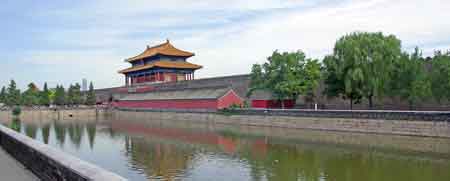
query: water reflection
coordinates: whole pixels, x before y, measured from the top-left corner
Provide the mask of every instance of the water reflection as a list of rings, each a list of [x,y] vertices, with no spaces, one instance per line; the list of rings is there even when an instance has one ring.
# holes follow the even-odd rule
[[[15,130],[36,139],[124,176],[132,180],[266,180],[294,180],[317,181],[322,180],[345,181],[354,181],[403,180],[407,181],[432,180],[450,180],[449,139],[434,139],[436,143],[428,138],[422,143],[418,137],[397,137],[393,136],[384,138],[388,141],[403,139],[413,141],[415,145],[434,144],[438,154],[420,152],[408,150],[409,142],[394,148],[390,146],[382,145],[376,147],[352,142],[344,145],[340,139],[336,139],[336,144],[324,143],[328,136],[333,135],[337,138],[346,137],[345,133],[327,133],[302,130],[278,130],[272,129],[204,124],[189,124],[185,122],[140,120],[110,120],[76,121],[30,121],[12,120],[8,125]],[[362,141],[364,135],[359,135]],[[365,135],[369,138],[374,135]]]
[[[35,124],[29,123],[31,124],[27,124],[25,127],[25,131],[26,135],[32,138],[36,138],[37,130],[38,132],[37,125]]]
[[[50,131],[51,125],[49,124],[44,124],[41,129],[43,141],[46,145],[47,144],[49,143]]]
[[[56,140],[57,140],[59,145],[62,146],[64,145],[66,136],[66,125],[59,123],[59,121],[54,121],[53,125],[54,129],[54,132],[56,136]]]
[[[86,123],[87,134],[89,141],[89,145],[91,149],[93,149],[95,142],[95,138],[97,129],[96,128],[96,124],[94,123],[88,123],[87,125]]]
[[[68,129],[68,134],[71,141],[77,148],[79,148],[81,143],[82,136],[84,133],[84,126],[79,124],[74,123],[67,125]]]

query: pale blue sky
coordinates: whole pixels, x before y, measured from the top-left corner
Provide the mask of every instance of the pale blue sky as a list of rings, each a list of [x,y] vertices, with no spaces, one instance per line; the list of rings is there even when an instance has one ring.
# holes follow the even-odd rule
[[[144,0],[111,1],[107,0],[91,1],[86,0],[74,1],[27,1],[5,0],[0,7],[1,27],[0,39],[1,71],[0,85],[6,85],[10,78],[14,78],[22,88],[30,82],[36,82],[40,87],[45,80],[53,87],[57,82],[66,85],[75,82],[80,82],[83,77],[93,81],[98,88],[123,85],[123,77],[117,71],[130,65],[122,61],[143,51],[146,45],[152,45],[164,42],[168,37],[176,47],[197,53],[190,61],[205,66],[197,73],[196,78],[247,73],[253,63],[260,63],[276,49],[283,51],[304,50],[309,57],[320,58],[332,51],[335,40],[346,33],[354,31],[382,31],[388,34],[395,34],[402,40],[404,49],[408,51],[415,46],[421,47],[426,55],[430,55],[435,49],[450,49],[450,10],[450,0],[398,0],[394,1],[384,0],[252,0],[245,1],[239,0],[166,0],[162,1]]]

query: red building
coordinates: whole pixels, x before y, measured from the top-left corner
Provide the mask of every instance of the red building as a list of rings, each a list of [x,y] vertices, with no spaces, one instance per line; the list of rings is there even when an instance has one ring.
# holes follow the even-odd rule
[[[238,96],[230,87],[205,87],[203,88],[192,88],[169,90],[155,90],[144,93],[127,94],[113,104],[118,107],[131,108],[167,109],[192,109],[215,110],[226,108],[232,105],[243,105],[243,99]]]
[[[281,101],[279,100],[275,100],[270,92],[265,91],[261,91],[257,90],[259,91],[254,91],[252,95],[250,97],[251,103],[251,107],[254,108],[258,108],[275,109],[279,109],[284,107],[286,109],[290,109],[294,108],[295,104],[295,100],[285,100]]]
[[[146,50],[139,55],[126,59],[125,61],[130,63],[131,67],[118,72],[125,75],[125,83],[127,86],[136,84],[145,83],[171,82],[189,80],[194,80],[194,71],[203,67],[201,66],[187,62],[187,59],[195,55],[193,53],[177,49],[167,40],[165,43],[151,47],[147,46]]]

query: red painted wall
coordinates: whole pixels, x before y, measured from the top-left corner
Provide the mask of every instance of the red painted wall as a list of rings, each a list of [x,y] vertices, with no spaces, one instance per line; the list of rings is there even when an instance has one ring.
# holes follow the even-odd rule
[[[227,108],[234,104],[241,105],[242,107],[243,103],[243,100],[233,91],[229,91],[228,93],[223,96],[224,97],[219,98],[217,108],[220,109]]]
[[[114,105],[119,107],[138,108],[144,108],[165,109],[217,109],[218,102],[215,100],[211,99],[211,100],[206,99],[204,100],[153,100],[131,101],[119,101]]]
[[[269,108],[269,101],[271,100],[252,100],[251,104],[252,108]]]
[[[252,107],[255,108],[282,108],[282,106],[281,101],[271,100],[252,100]],[[287,109],[291,109],[294,108],[295,104],[295,101],[293,100],[283,100],[285,108]]]

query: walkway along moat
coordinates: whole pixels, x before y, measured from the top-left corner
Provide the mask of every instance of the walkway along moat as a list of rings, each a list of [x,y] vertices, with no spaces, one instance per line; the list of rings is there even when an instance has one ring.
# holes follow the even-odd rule
[[[38,180],[38,178],[17,161],[13,158],[1,148],[0,149],[0,175],[2,180],[26,181],[29,181]]]

